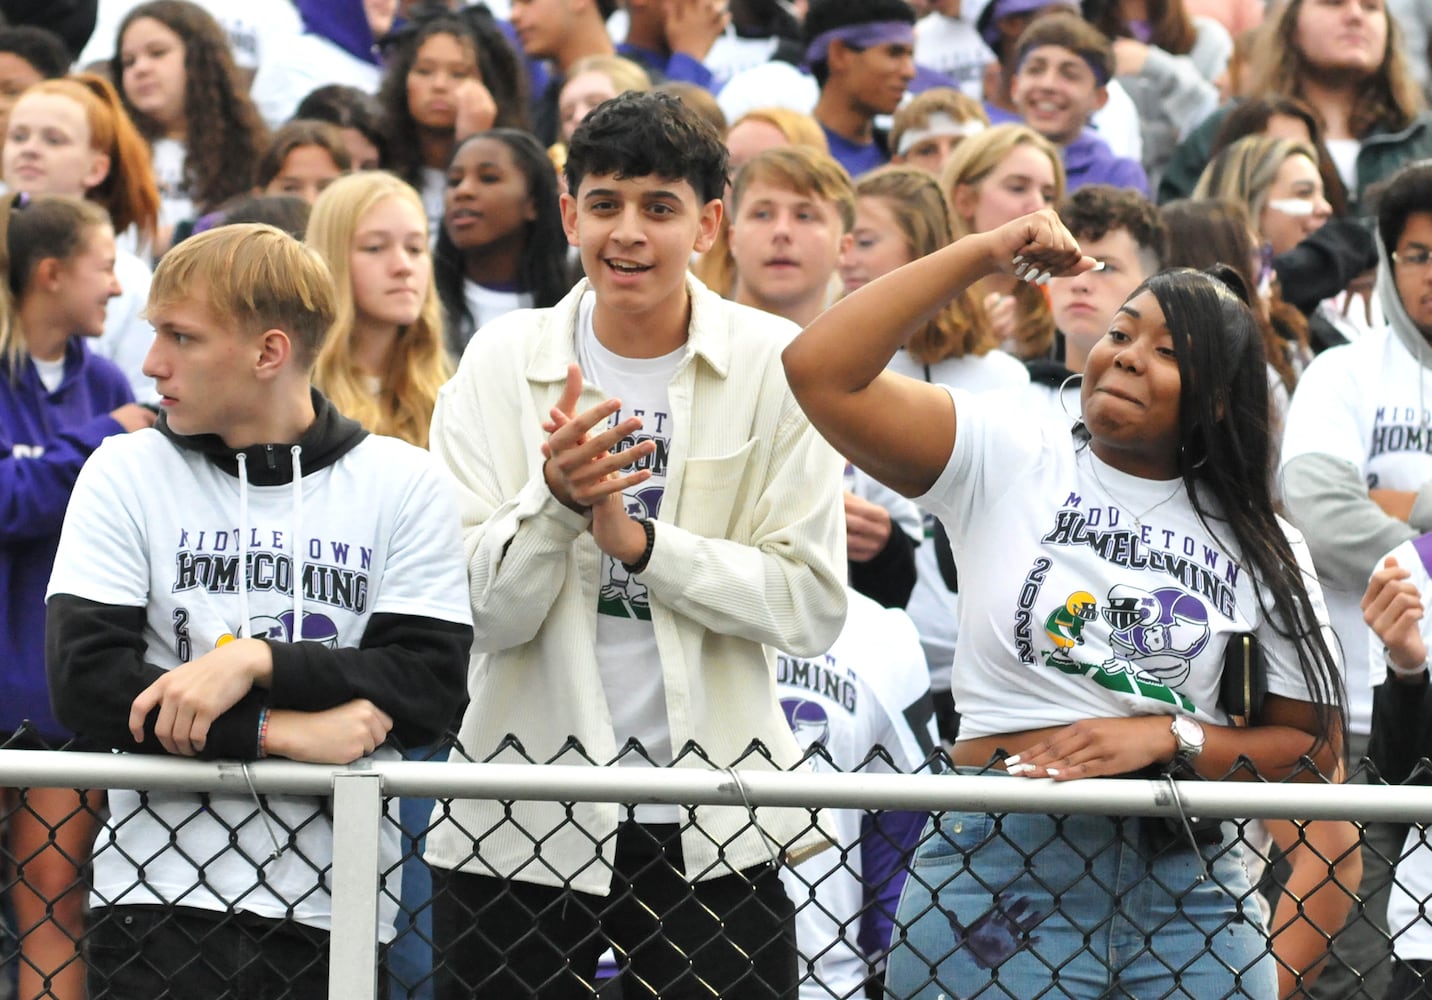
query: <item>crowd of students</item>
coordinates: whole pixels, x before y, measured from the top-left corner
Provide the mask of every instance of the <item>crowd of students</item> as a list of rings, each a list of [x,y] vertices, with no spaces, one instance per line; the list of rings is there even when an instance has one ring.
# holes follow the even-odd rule
[[[470,6],[391,0],[100,0],[92,32],[53,22],[0,27],[0,595],[0,729],[19,748],[85,744],[132,753],[347,763],[369,755],[427,757],[448,738],[467,759],[658,767],[938,769],[1060,780],[1097,776],[1365,780],[1367,765],[1405,781],[1428,750],[1429,382],[1432,298],[1432,128],[1420,7],[1376,1],[1012,0],[515,0]],[[1417,998],[1432,967],[1432,861],[1416,828],[1325,821],[1170,825],[1150,819],[826,811],[462,800],[395,804],[383,837],[382,938],[394,996],[589,996],[609,949],[625,997],[1036,995],[1055,976],[1064,994]],[[5,922],[16,942],[0,997],[313,996],[326,992],[332,823],[320,799],[4,788]],[[1227,680],[1244,663],[1257,698],[1233,705]]]

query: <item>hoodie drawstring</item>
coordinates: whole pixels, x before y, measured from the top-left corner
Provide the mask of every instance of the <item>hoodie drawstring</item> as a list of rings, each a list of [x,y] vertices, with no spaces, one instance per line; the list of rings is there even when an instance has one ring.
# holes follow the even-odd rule
[[[290,641],[297,642],[303,639],[302,605],[305,550],[306,546],[301,534],[302,522],[303,495],[301,457],[301,448],[297,443],[291,446],[293,486],[293,514],[294,522],[292,531],[294,540],[293,579],[293,623]]]
[[[248,598],[248,547],[247,540],[249,531],[248,518],[248,487],[246,454],[240,450],[237,455],[239,486],[239,574],[238,584],[240,609],[240,621],[234,633],[236,637],[250,637],[250,616]]]

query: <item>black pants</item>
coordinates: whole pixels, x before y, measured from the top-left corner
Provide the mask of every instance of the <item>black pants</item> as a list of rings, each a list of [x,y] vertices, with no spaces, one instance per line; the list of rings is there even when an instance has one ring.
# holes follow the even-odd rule
[[[1397,960],[1394,964],[1390,983],[1384,1000],[1432,1000],[1432,961],[1420,960],[1405,961]]]
[[[600,897],[557,888],[434,869],[434,929],[437,1000],[488,998],[494,1000],[591,998],[598,959],[609,943],[622,967],[621,990],[624,1000],[693,998],[735,1000],[787,1000],[796,996],[798,976],[793,907],[772,864],[714,879],[690,882],[685,877],[678,826],[627,823],[618,830],[611,895]]]
[[[288,921],[270,919],[246,913],[225,913],[185,907],[143,906],[100,907],[93,912],[86,943],[90,1000],[220,1000],[320,1000],[328,994],[329,936],[325,931]]]

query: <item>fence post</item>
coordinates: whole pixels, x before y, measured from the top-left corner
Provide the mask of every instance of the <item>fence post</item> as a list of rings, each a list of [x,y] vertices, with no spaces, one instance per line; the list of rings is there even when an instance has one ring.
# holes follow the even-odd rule
[[[333,810],[332,927],[330,945],[329,1000],[374,1000],[377,994],[378,917],[378,883],[380,827],[383,817],[381,775],[370,772],[335,773],[333,787]]]

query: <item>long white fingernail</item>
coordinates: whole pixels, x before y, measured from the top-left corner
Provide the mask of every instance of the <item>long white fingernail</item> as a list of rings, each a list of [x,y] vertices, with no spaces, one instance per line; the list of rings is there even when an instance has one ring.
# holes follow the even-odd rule
[[[1046,774],[1050,776],[1058,776],[1061,772],[1057,769],[1051,768],[1046,768]]]
[[[1037,280],[1037,284],[1041,285],[1047,285],[1052,276],[1052,271],[1045,271]]]
[[[1031,764],[1017,764],[1013,765],[1007,765],[1007,773],[1012,774],[1019,774],[1035,770],[1035,766]]]
[[[1006,765],[1015,765],[1021,763],[1021,756],[1016,754],[1008,757],[1005,760]]]
[[[1017,277],[1022,277],[1029,268],[1031,266],[1026,263],[1020,263],[1015,268],[1013,273]]]
[[[1096,262],[1095,266],[1090,270],[1095,271],[1100,271],[1105,270],[1106,262],[1102,260]]]
[[[1024,256],[1021,254],[1015,256],[1012,261],[1013,264],[1018,265],[1024,260]]]

